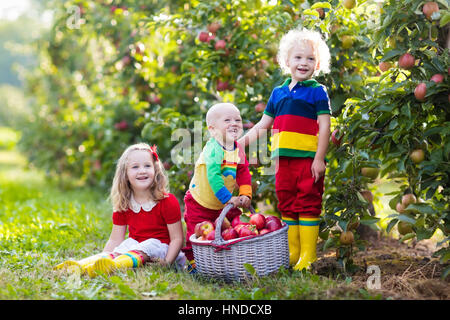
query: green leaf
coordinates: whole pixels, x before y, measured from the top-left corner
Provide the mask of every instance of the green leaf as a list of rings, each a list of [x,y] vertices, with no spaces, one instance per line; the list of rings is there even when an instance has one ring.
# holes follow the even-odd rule
[[[366,225],[370,225],[376,223],[381,219],[379,218],[374,217],[367,215],[360,219],[360,223]]]
[[[440,263],[443,264],[448,263],[446,262],[450,260],[450,251],[447,252],[443,255],[442,255],[440,259]]]
[[[389,223],[386,229],[386,232],[389,233],[393,227],[397,224],[398,220],[399,219],[392,219]]]
[[[414,233],[409,233],[405,235],[398,241],[403,242],[410,239],[414,238],[417,235]]]
[[[443,280],[447,279],[446,278],[450,273],[450,266],[448,267],[442,272],[441,279]]]
[[[323,248],[322,250],[324,251],[333,246],[334,246],[337,240],[336,238],[331,237],[329,238],[328,238],[324,244]]]
[[[311,9],[322,8],[332,9],[331,8],[331,4],[327,2],[316,2],[318,3],[314,3],[311,7]]]
[[[399,215],[398,216],[398,220],[410,223],[414,225],[416,223],[415,219],[414,219],[407,215],[401,214]]]
[[[437,214],[437,211],[435,210],[429,205],[425,203],[416,203],[414,204],[410,204],[405,210],[405,212],[410,213],[417,213],[433,215],[431,214]]]
[[[448,24],[449,22],[450,24],[450,13],[446,13],[440,20],[440,26],[441,28]]]
[[[306,15],[309,15],[314,16],[318,18],[320,17],[319,13],[316,10],[306,9],[301,12]]]
[[[256,271],[254,267],[250,264],[248,263],[244,263],[243,265],[246,271],[252,275],[256,275]]]

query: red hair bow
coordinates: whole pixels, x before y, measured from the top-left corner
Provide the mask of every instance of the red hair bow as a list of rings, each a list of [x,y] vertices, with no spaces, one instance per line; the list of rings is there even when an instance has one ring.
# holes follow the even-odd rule
[[[156,145],[152,145],[154,146],[150,147],[150,151],[154,157],[155,161],[158,161],[159,159],[158,155],[156,151],[157,147]]]

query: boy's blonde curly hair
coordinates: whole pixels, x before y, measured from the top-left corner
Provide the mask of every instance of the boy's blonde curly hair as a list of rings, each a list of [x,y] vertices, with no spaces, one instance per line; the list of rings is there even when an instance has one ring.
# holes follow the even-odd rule
[[[319,32],[306,29],[301,29],[297,28],[291,30],[282,37],[279,46],[279,50],[277,55],[277,59],[281,69],[284,74],[289,74],[291,69],[287,66],[287,62],[291,50],[295,45],[306,41],[311,45],[314,51],[318,66],[312,76],[317,76],[321,72],[325,74],[330,72],[330,60],[331,58],[329,48]]]

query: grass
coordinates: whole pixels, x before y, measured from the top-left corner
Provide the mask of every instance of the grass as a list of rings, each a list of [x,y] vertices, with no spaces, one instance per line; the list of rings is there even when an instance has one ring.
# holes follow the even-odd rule
[[[226,283],[191,275],[185,272],[153,265],[108,276],[101,275],[93,279],[84,276],[70,275],[53,271],[51,267],[69,258],[79,259],[101,251],[109,235],[111,224],[111,207],[106,201],[106,195],[98,190],[85,188],[74,188],[70,190],[60,190],[57,186],[46,180],[42,172],[27,168],[27,162],[22,156],[13,150],[0,150],[0,300],[94,300],[115,299],[119,300],[164,299],[208,300],[271,299],[372,299],[365,290],[352,289],[345,281],[338,281],[306,272],[300,273],[289,270],[281,270],[276,274],[239,283]]]

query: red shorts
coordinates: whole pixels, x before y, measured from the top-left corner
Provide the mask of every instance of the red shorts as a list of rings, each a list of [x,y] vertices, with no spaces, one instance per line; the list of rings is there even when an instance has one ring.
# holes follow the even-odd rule
[[[324,190],[324,179],[323,175],[315,184],[311,171],[311,166],[314,158],[280,157],[277,166],[275,181],[275,188],[278,201],[278,207],[283,217],[296,220],[299,220],[299,215],[303,217],[317,217],[321,214],[322,208],[322,197]]]
[[[195,225],[200,222],[207,220],[213,223],[219,216],[223,209],[215,210],[206,208],[201,205],[194,199],[189,191],[187,191],[184,200],[185,206],[184,219],[186,223],[186,245],[181,249],[185,254],[188,261],[194,260],[191,243],[189,240],[190,236],[194,233]],[[235,216],[243,212],[237,208],[233,208],[228,212],[226,217],[230,220],[230,223]]]

